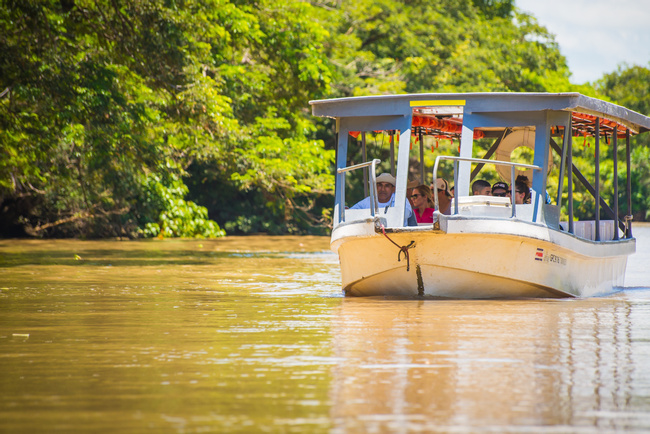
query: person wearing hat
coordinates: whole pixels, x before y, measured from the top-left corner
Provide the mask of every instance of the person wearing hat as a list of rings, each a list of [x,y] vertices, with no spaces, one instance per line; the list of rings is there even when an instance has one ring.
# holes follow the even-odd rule
[[[395,205],[395,188],[396,182],[395,177],[387,173],[382,173],[376,177],[377,189],[377,197],[380,208],[387,208]],[[411,206],[409,201],[406,201],[405,214],[405,226],[417,225]],[[369,209],[371,205],[370,197],[366,197],[351,207],[350,209]]]
[[[437,190],[438,198],[439,210],[441,214],[449,215],[451,210],[451,202],[452,196],[449,190],[448,182],[443,178],[436,178],[436,188],[434,191],[433,184],[431,186],[433,192]]]
[[[507,183],[499,181],[493,184],[491,190],[492,196],[501,197],[510,197],[510,189]]]

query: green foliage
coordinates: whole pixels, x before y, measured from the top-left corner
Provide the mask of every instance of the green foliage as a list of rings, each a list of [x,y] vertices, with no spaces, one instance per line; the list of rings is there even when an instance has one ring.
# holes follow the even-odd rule
[[[630,109],[646,115],[650,115],[650,71],[649,67],[621,65],[616,71],[606,75],[596,83],[596,87],[603,93],[614,101]]]
[[[96,2],[6,1],[0,11],[1,90],[0,109],[0,203],[19,204],[24,211],[3,215],[4,221],[21,224],[28,233],[41,236],[128,236],[156,235],[155,224],[164,236],[214,236],[223,234],[214,221],[208,221],[203,208],[183,199],[187,191],[180,189],[188,167],[197,164],[216,167],[230,183],[243,189],[258,188],[270,199],[256,206],[280,225],[295,216],[277,210],[286,202],[332,189],[328,172],[332,154],[323,150],[323,144],[309,137],[313,130],[305,108],[310,97],[324,95],[332,76],[321,46],[327,32],[310,24],[314,9],[302,1],[239,3],[222,0],[171,2],[146,1],[123,4],[105,0]],[[269,147],[269,159],[257,154],[261,147]]]
[[[646,221],[650,219],[650,148],[647,146],[636,146],[632,153],[632,190],[633,194],[632,199],[632,214],[636,220],[641,220]],[[619,173],[619,180],[625,180],[625,173]],[[622,209],[626,210],[627,206],[624,204]],[[624,188],[621,184],[618,188],[622,189]]]
[[[0,15],[0,202],[0,225],[7,235],[103,237],[178,236],[221,236],[223,227],[231,233],[323,233],[328,223],[334,179],[331,173],[333,128],[331,121],[311,117],[308,103],[310,99],[382,93],[466,91],[577,91],[588,94],[601,94],[647,114],[647,105],[635,105],[649,94],[647,68],[621,69],[593,87],[570,85],[568,69],[552,35],[532,17],[517,11],[512,0],[375,0],[341,1],[205,0],[116,2],[108,0],[2,0]],[[636,173],[645,173],[641,160],[635,160]]]
[[[342,96],[383,93],[473,91],[557,91],[570,90],[569,71],[552,35],[532,17],[515,11],[512,1],[471,0],[432,2],[416,1],[367,0],[340,4],[336,20],[331,19],[324,24],[335,37],[328,47],[328,56],[340,67],[337,71],[340,75],[336,88]]]
[[[145,237],[157,237],[161,238],[174,237],[214,238],[224,236],[225,232],[213,221],[208,219],[207,209],[192,202],[183,200],[188,190],[179,178],[173,178],[170,186],[162,182],[159,176],[153,175],[148,181],[148,187],[146,201],[154,207],[161,210],[157,222],[146,222],[141,232]]]
[[[493,18],[497,17],[506,18],[510,16],[514,9],[514,0],[473,0],[474,5],[480,10],[482,14],[489,18]]]

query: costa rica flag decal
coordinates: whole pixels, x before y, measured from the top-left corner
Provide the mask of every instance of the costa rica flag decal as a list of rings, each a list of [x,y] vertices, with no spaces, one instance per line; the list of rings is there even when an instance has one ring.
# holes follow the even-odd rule
[[[535,256],[535,260],[538,261],[543,261],[544,251],[545,250],[541,248],[537,248],[537,250]]]

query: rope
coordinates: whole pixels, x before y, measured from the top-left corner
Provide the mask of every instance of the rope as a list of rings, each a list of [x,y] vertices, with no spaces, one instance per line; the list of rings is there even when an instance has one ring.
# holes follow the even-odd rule
[[[386,234],[384,225],[381,224],[382,233],[390,242],[400,249],[398,253],[398,262],[400,262],[402,253],[404,253],[405,258],[407,262],[407,266],[406,271],[408,272],[410,269],[410,262],[408,248],[414,247],[415,241],[411,241],[407,246],[401,246],[396,243]]]

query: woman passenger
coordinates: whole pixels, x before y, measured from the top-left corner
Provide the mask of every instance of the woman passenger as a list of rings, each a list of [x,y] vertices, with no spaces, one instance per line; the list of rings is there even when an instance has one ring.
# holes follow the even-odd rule
[[[410,197],[413,205],[413,209],[418,223],[433,223],[433,214],[434,210],[433,205],[433,201],[431,191],[427,185],[419,185],[413,189],[412,194]]]
[[[523,175],[518,175],[515,181],[515,204],[530,204],[531,200],[531,196],[529,182],[527,177]]]

